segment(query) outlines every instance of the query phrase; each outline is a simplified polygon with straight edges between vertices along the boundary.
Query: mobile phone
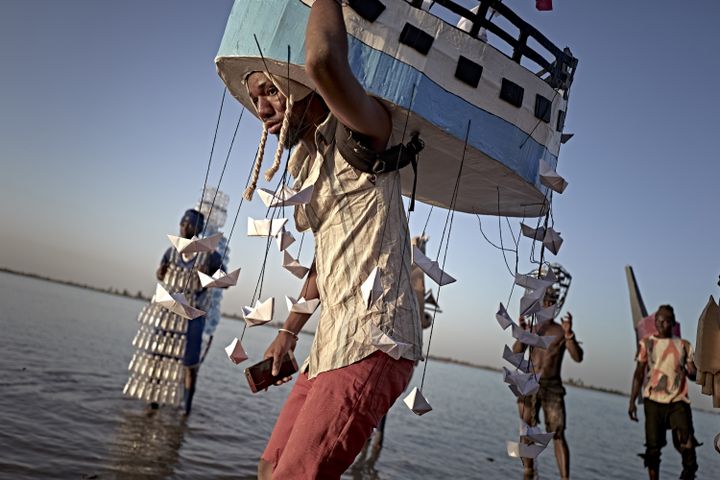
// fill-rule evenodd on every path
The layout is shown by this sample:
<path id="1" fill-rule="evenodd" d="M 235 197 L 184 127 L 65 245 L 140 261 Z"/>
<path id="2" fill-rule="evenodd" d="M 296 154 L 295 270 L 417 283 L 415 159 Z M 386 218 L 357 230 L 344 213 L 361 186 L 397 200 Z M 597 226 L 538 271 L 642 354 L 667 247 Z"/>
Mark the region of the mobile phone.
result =
<path id="1" fill-rule="evenodd" d="M 272 371 L 273 357 L 268 358 L 256 364 L 246 368 L 244 372 L 251 390 L 254 393 L 267 388 L 283 378 L 290 376 L 298 371 L 298 365 L 292 351 L 288 351 L 283 358 L 278 375 L 273 376 Z"/>

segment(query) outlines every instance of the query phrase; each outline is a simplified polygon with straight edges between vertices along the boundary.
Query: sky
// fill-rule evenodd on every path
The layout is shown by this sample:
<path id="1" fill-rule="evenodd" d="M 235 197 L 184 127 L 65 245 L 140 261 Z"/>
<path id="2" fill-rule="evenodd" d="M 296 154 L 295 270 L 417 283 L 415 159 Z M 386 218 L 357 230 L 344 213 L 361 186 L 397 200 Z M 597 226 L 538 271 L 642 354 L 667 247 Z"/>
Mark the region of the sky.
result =
<path id="1" fill-rule="evenodd" d="M 150 293 L 154 287 L 154 271 L 168 243 L 165 234 L 177 232 L 181 212 L 198 202 L 224 88 L 213 63 L 233 1 L 131 0 L 120 2 L 89 0 L 1 0 L 0 5 L 0 241 L 0 266 L 102 286 Z M 709 53 L 720 41 L 715 22 L 720 16 L 720 3 L 700 0 L 682 8 L 670 0 L 590 2 L 555 0 L 553 12 L 536 12 L 532 0 L 509 0 L 505 2 L 559 46 L 569 46 L 579 62 L 571 92 L 565 131 L 576 136 L 562 148 L 558 169 L 570 185 L 553 203 L 555 223 L 565 240 L 558 256 L 548 258 L 564 265 L 574 277 L 565 308 L 574 315 L 574 329 L 586 352 L 582 365 L 566 359 L 563 375 L 606 387 L 629 390 L 635 348 L 624 265 L 633 265 L 648 310 L 666 302 L 674 305 L 684 336 L 694 343 L 697 320 L 710 295 L 717 297 L 718 262 L 717 181 L 720 176 L 718 156 L 720 57 Z M 500 367 L 502 346 L 512 340 L 493 320 L 499 301 L 506 302 L 513 283 L 500 253 L 481 237 L 476 216 L 456 214 L 446 269 L 459 281 L 440 290 L 443 313 L 437 317 L 430 353 Z M 264 252 L 264 242 L 244 236 L 246 216 L 263 217 L 264 208 L 258 199 L 241 207 L 237 232 L 231 240 L 230 268 L 242 267 L 240 285 L 227 293 L 222 310 L 233 313 L 250 302 Z M 260 134 L 260 122 L 245 114 L 220 188 L 231 195 L 227 232 L 237 209 Z M 209 183 L 216 186 L 241 107 L 229 96 L 223 108 Z M 296 295 L 301 284 L 280 267 L 280 253 L 271 249 L 263 296 Z M 429 220 L 429 252 L 436 254 L 446 212 L 435 209 Z M 412 232 L 421 231 L 430 210 L 421 204 L 410 219 Z M 493 241 L 500 241 L 497 217 L 481 217 L 483 229 Z M 520 246 L 520 269 L 530 270 L 528 238 Z M 308 237 L 300 259 L 309 264 L 313 251 Z M 519 297 L 514 294 L 509 311 L 517 312 Z M 504 218 L 501 222 L 505 243 L 510 235 Z M 697 405 L 711 405 L 694 392 Z M 510 218 L 515 233 L 520 221 Z"/>

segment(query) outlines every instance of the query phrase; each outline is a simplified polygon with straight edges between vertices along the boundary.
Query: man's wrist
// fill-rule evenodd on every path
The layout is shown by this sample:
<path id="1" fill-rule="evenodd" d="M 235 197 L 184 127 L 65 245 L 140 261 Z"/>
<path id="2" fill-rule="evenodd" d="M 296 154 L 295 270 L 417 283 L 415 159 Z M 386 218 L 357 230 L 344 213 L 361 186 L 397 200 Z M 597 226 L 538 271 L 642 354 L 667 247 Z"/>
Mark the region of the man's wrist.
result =
<path id="1" fill-rule="evenodd" d="M 296 341 L 299 339 L 298 334 L 294 332 L 291 330 L 284 328 L 279 328 L 278 330 L 278 334 L 282 334 L 282 333 L 290 335 Z"/>
<path id="2" fill-rule="evenodd" d="M 565 332 L 565 339 L 566 341 L 575 339 L 575 335 L 574 332 L 570 331 L 571 332 Z"/>

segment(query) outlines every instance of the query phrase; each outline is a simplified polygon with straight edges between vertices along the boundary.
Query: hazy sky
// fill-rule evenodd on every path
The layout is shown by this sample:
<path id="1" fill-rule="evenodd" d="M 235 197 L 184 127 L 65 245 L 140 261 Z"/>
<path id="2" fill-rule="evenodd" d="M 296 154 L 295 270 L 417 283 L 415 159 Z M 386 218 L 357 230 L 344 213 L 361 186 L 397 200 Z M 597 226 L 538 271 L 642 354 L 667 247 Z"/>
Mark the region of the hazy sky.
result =
<path id="1" fill-rule="evenodd" d="M 232 2 L 228 0 L 198 1 L 1 0 L 0 5 L 0 231 L 0 265 L 103 286 L 152 291 L 154 270 L 183 211 L 198 201 L 223 88 L 213 62 Z M 720 173 L 718 157 L 720 57 L 712 53 L 720 43 L 718 2 L 701 0 L 682 6 L 668 0 L 629 2 L 555 1 L 554 12 L 536 12 L 532 0 L 511 0 L 506 2 L 561 47 L 568 44 L 580 61 L 571 94 L 566 131 L 577 134 L 562 150 L 558 170 L 571 184 L 553 203 L 556 226 L 566 240 L 557 258 L 574 276 L 566 306 L 575 315 L 575 329 L 587 353 L 583 365 L 566 360 L 565 375 L 596 384 L 628 390 L 633 366 L 634 341 L 623 266 L 633 264 L 649 310 L 664 302 L 674 304 L 685 336 L 694 342 L 697 319 L 710 294 L 717 294 L 718 260 L 717 183 Z M 442 315 L 438 315 L 431 353 L 499 366 L 503 344 L 512 340 L 497 325 L 493 316 L 499 301 L 506 301 L 512 282 L 500 253 L 481 238 L 476 217 L 459 213 L 453 227 L 447 270 L 460 281 L 441 290 Z M 226 294 L 224 311 L 237 311 L 250 301 L 264 250 L 264 241 L 244 237 L 246 217 L 265 214 L 258 199 L 241 207 L 238 234 L 232 238 L 231 267 L 243 267 L 240 285 Z M 260 123 L 246 115 L 221 188 L 231 194 L 230 217 L 235 213 L 260 133 Z M 231 98 L 224 111 L 210 182 L 216 182 L 241 107 Z M 295 294 L 301 285 L 280 267 L 280 254 L 273 248 L 265 286 L 266 295 Z M 445 213 L 436 209 L 430 219 L 430 253 L 436 253 Z M 421 205 L 411 219 L 413 232 L 420 232 L 429 210 Z M 498 240 L 497 218 L 482 217 L 484 231 Z M 521 268 L 529 269 L 529 240 L 521 242 Z M 303 248 L 303 261 L 310 261 L 311 248 Z M 516 312 L 519 297 L 515 294 L 510 311 Z"/>

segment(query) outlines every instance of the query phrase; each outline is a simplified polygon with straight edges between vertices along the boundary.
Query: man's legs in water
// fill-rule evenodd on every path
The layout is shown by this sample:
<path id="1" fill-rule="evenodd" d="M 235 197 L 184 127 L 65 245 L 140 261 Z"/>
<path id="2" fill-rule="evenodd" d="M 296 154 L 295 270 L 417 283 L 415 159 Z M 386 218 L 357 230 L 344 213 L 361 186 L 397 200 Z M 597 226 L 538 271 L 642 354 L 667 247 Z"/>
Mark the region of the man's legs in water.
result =
<path id="1" fill-rule="evenodd" d="M 675 402 L 670 404 L 669 419 L 669 423 L 672 433 L 673 443 L 675 447 L 681 454 L 683 470 L 680 478 L 683 480 L 694 480 L 696 472 L 698 468 L 695 449 L 696 445 L 690 405 L 684 402 Z"/>

